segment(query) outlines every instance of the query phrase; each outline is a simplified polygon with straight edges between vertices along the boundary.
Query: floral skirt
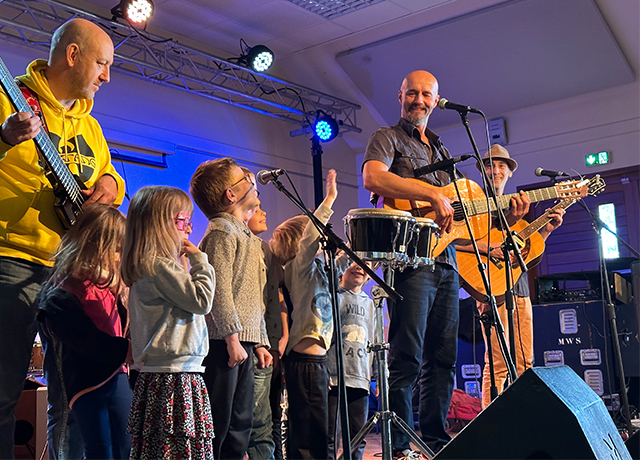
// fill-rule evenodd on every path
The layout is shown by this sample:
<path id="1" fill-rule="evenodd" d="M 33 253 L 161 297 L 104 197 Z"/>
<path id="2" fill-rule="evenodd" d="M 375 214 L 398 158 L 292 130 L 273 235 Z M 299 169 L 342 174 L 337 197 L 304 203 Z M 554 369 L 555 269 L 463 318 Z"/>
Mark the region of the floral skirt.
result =
<path id="1" fill-rule="evenodd" d="M 201 375 L 196 373 L 141 373 L 136 381 L 127 430 L 132 436 L 131 459 L 213 459 L 213 443 L 214 433 L 210 402 L 205 384 Z"/>

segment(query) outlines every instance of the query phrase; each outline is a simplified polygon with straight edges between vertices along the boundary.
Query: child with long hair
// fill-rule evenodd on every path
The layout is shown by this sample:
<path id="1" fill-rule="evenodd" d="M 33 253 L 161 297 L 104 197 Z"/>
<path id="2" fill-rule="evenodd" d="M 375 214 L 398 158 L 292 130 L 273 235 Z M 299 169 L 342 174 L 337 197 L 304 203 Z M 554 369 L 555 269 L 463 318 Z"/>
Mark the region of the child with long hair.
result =
<path id="1" fill-rule="evenodd" d="M 135 387 L 128 428 L 132 436 L 131 459 L 213 459 L 213 426 L 209 397 L 201 374 L 204 370 L 202 363 L 209 350 L 208 334 L 204 315 L 210 312 L 215 291 L 215 275 L 206 255 L 188 240 L 192 227 L 193 204 L 185 192 L 172 187 L 153 186 L 140 189 L 132 199 L 128 212 L 122 262 L 123 281 L 130 286 L 131 335 L 134 365 L 140 372 Z M 183 255 L 188 258 L 191 268 L 187 270 Z"/>
<path id="2" fill-rule="evenodd" d="M 84 453 L 86 459 L 129 459 L 131 440 L 125 429 L 132 395 L 128 383 L 125 363 L 131 363 L 131 352 L 129 340 L 125 338 L 127 330 L 127 314 L 120 296 L 125 291 L 120 276 L 120 251 L 125 229 L 125 217 L 113 207 L 101 204 L 88 205 L 74 225 L 63 237 L 55 254 L 53 272 L 41 291 L 38 318 L 41 323 L 41 338 L 46 344 L 46 359 L 55 363 L 50 367 L 62 384 L 62 401 L 51 401 L 62 406 L 62 420 L 55 420 L 62 432 L 66 431 L 70 408 L 79 427 L 84 443 Z"/>

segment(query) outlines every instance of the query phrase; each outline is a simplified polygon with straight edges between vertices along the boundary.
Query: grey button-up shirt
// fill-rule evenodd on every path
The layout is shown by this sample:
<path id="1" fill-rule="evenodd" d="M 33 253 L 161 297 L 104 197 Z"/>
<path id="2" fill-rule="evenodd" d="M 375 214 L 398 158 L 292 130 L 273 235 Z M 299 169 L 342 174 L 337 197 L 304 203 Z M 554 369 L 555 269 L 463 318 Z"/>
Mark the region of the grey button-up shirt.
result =
<path id="1" fill-rule="evenodd" d="M 363 164 L 371 160 L 381 161 L 389 167 L 389 171 L 403 178 L 416 178 L 424 181 L 429 184 L 440 187 L 449 184 L 451 181 L 448 173 L 444 171 L 437 171 L 419 177 L 415 175 L 415 169 L 446 159 L 451 158 L 451 156 L 440 140 L 439 136 L 427 128 L 425 133 L 431 145 L 422 142 L 420 130 L 403 118 L 399 118 L 397 125 L 379 128 L 371 137 L 367 146 Z M 457 264 L 454 245 L 450 244 L 435 260 L 440 263 L 445 263 L 457 269 Z"/>

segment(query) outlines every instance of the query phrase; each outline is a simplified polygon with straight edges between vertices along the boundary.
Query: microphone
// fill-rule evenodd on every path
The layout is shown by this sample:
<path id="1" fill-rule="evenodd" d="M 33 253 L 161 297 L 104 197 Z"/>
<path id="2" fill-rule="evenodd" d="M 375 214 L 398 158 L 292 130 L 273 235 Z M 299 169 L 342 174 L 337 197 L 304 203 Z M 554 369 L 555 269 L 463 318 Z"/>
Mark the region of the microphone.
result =
<path id="1" fill-rule="evenodd" d="M 450 168 L 458 162 L 465 161 L 473 157 L 473 155 L 468 154 L 461 156 L 443 160 L 433 163 L 433 164 L 418 168 L 414 170 L 415 177 L 417 177 L 433 172 L 442 170 L 446 170 Z"/>
<path id="2" fill-rule="evenodd" d="M 479 114 L 483 114 L 480 110 L 467 106 L 450 102 L 444 98 L 440 98 L 438 103 L 438 107 L 442 110 L 448 109 L 453 110 L 464 113 L 469 112 Z"/>
<path id="3" fill-rule="evenodd" d="M 257 182 L 261 184 L 261 185 L 265 185 L 270 182 L 275 180 L 286 172 L 284 169 L 276 169 L 272 170 L 262 170 L 258 172 L 256 176 Z"/>
<path id="4" fill-rule="evenodd" d="M 544 176 L 552 178 L 554 178 L 558 176 L 563 176 L 570 177 L 570 175 L 564 172 L 560 171 L 546 170 L 539 167 L 534 171 L 534 172 L 536 176 Z"/>

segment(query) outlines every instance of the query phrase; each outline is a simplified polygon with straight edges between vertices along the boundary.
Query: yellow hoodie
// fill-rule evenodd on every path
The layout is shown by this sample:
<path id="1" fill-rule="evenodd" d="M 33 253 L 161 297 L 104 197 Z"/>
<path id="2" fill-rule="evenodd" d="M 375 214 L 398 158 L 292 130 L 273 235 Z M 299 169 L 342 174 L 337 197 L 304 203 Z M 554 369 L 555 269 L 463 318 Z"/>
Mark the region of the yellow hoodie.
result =
<path id="1" fill-rule="evenodd" d="M 27 141 L 13 147 L 0 140 L 0 257 L 13 257 L 49 266 L 54 265 L 51 256 L 65 229 L 53 208 L 54 196 L 52 188 L 39 164 L 34 141 Z M 116 180 L 118 187 L 117 205 L 121 204 L 124 196 L 124 182 L 112 165 L 108 146 L 98 122 L 90 114 L 93 104 L 92 100 L 78 99 L 68 112 L 53 95 L 44 73 L 48 63 L 44 60 L 35 60 L 27 67 L 27 74 L 17 78 L 37 94 L 51 139 L 73 174 L 77 174 L 89 189 L 102 175 L 109 174 Z M 0 124 L 15 110 L 5 94 L 0 91 Z"/>

